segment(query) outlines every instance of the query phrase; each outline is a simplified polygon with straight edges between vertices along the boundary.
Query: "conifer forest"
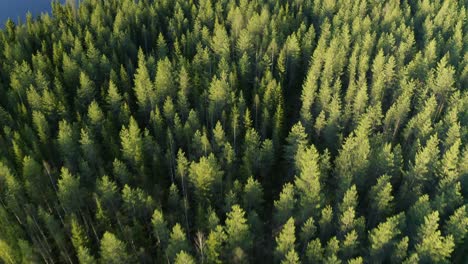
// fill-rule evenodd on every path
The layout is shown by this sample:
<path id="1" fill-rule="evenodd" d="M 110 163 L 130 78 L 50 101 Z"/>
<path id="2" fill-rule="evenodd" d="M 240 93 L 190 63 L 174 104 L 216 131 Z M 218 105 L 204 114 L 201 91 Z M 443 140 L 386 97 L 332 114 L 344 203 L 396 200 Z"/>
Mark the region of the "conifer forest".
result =
<path id="1" fill-rule="evenodd" d="M 8 20 L 0 31 L 0 263 L 75 263 L 84 264 L 171 263 L 180 264 L 251 263 L 344 263 L 468 263 L 468 1 L 462 0 L 86 0 L 78 4 L 52 2 L 52 12 L 34 18 L 30 13 L 22 23 Z"/>

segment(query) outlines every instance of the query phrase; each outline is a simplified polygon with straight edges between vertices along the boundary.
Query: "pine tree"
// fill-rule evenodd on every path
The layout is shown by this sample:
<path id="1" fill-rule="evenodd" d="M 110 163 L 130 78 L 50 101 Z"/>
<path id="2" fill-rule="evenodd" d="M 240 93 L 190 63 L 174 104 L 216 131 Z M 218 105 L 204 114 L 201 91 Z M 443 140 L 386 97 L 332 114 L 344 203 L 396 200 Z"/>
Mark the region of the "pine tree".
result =
<path id="1" fill-rule="evenodd" d="M 288 257 L 287 256 L 290 251 L 294 251 L 295 249 L 295 243 L 296 239 L 295 234 L 295 222 L 294 218 L 291 217 L 283 226 L 281 231 L 276 238 L 276 258 L 279 260 L 287 259 Z"/>
<path id="2" fill-rule="evenodd" d="M 317 90 L 318 88 L 317 81 L 319 77 L 319 73 L 316 67 L 314 57 L 311 63 L 312 64 L 307 73 L 306 78 L 302 86 L 301 103 L 302 101 L 301 112 L 300 111 L 301 117 L 304 124 L 310 124 L 312 121 L 312 113 L 311 113 L 314 102 L 317 95 Z M 309 134 L 312 131 L 308 130 Z"/>
<path id="3" fill-rule="evenodd" d="M 323 250 L 320 239 L 319 238 L 315 238 L 317 239 L 312 240 L 307 244 L 306 255 L 306 259 L 311 263 L 317 263 L 322 261 L 323 257 Z"/>
<path id="4" fill-rule="evenodd" d="M 332 227 L 333 223 L 332 224 L 333 218 L 333 211 L 332 207 L 328 205 L 322 209 L 321 216 L 319 221 L 320 235 L 321 240 L 325 241 L 331 236 L 333 231 Z"/>
<path id="5" fill-rule="evenodd" d="M 390 217 L 384 222 L 380 223 L 377 227 L 371 230 L 369 234 L 370 246 L 370 250 L 371 258 L 375 261 L 379 262 L 383 261 L 387 261 L 392 255 L 390 254 L 393 246 L 397 243 L 397 239 L 402 232 L 402 229 L 405 221 L 405 217 L 403 213 Z"/>
<path id="6" fill-rule="evenodd" d="M 229 103 L 230 89 L 229 83 L 228 83 L 226 74 L 223 73 L 220 78 L 214 76 L 210 84 L 208 97 L 210 101 L 211 122 L 214 126 L 214 121 L 218 118 L 220 114 L 228 103 Z"/>
<path id="7" fill-rule="evenodd" d="M 70 213 L 74 213 L 78 212 L 83 204 L 82 191 L 80 187 L 79 179 L 71 174 L 67 168 L 63 167 L 61 170 L 61 176 L 58 182 L 58 191 L 57 195 L 60 202 L 65 212 Z"/>
<path id="8" fill-rule="evenodd" d="M 213 154 L 208 157 L 203 157 L 197 162 L 191 162 L 189 169 L 189 180 L 193 186 L 195 190 L 195 194 L 199 202 L 204 203 L 210 201 L 213 197 L 214 199 L 220 195 L 220 191 L 222 180 L 223 172 L 220 168 Z"/>
<path id="9" fill-rule="evenodd" d="M 226 229 L 227 241 L 226 239 L 227 246 L 231 253 L 231 254 L 238 255 L 237 250 L 240 250 L 244 254 L 248 254 L 251 248 L 253 239 L 249 226 L 245 217 L 245 213 L 243 209 L 238 205 L 233 205 L 230 212 L 227 214 L 226 225 Z"/>
<path id="10" fill-rule="evenodd" d="M 193 257 L 184 251 L 180 251 L 177 255 L 174 261 L 175 264 L 194 264 L 196 263 Z"/>
<path id="11" fill-rule="evenodd" d="M 154 209 L 154 202 L 153 198 L 146 193 L 146 192 L 139 188 L 132 188 L 128 186 L 130 185 L 125 185 L 122 190 L 122 206 L 126 214 L 131 218 L 149 218 Z"/>
<path id="12" fill-rule="evenodd" d="M 455 82 L 454 78 L 455 70 L 452 66 L 447 65 L 448 61 L 448 57 L 444 56 L 437 65 L 436 71 L 429 76 L 430 80 L 429 81 L 430 87 L 438 99 L 439 105 L 436 115 L 440 114 L 441 111 L 454 88 L 453 87 L 454 82 Z"/>
<path id="13" fill-rule="evenodd" d="M 213 39 L 212 37 L 211 47 L 212 49 L 219 57 L 227 59 L 230 55 L 230 47 L 229 38 L 227 33 L 225 27 L 221 24 L 216 23 L 215 25 Z"/>
<path id="14" fill-rule="evenodd" d="M 216 228 L 211 231 L 206 242 L 207 248 L 206 255 L 208 264 L 209 263 L 222 263 L 221 258 L 220 258 L 223 251 L 223 245 L 226 240 L 227 240 L 227 236 L 224 230 L 221 226 L 217 225 Z"/>
<path id="15" fill-rule="evenodd" d="M 173 69 L 172 65 L 168 58 L 162 59 L 164 60 L 159 60 L 157 64 L 157 68 L 154 85 L 155 89 L 155 93 L 154 98 L 155 102 L 160 103 L 167 97 L 175 98 L 176 90 L 175 84 L 172 73 Z"/>
<path id="16" fill-rule="evenodd" d="M 391 134 L 391 138 L 394 139 L 402 126 L 405 122 L 408 116 L 410 110 L 410 106 L 411 100 L 415 87 L 414 83 L 410 82 L 402 81 L 402 85 L 404 90 L 400 96 L 399 96 L 388 110 L 385 115 L 385 119 L 383 121 L 384 126 L 384 130 Z"/>
<path id="17" fill-rule="evenodd" d="M 86 73 L 82 72 L 80 74 L 79 80 L 80 86 L 78 90 L 77 91 L 77 96 L 75 104 L 78 109 L 85 110 L 80 106 L 86 106 L 90 104 L 94 97 L 96 92 L 95 84 L 94 83 Z"/>
<path id="18" fill-rule="evenodd" d="M 115 83 L 111 80 L 110 82 L 109 80 L 109 87 L 107 91 L 106 99 L 109 109 L 112 113 L 117 113 L 121 106 L 123 99 Z"/>
<path id="19" fill-rule="evenodd" d="M 294 125 L 291 129 L 290 133 L 286 139 L 287 144 L 285 148 L 285 156 L 288 161 L 292 164 L 294 164 L 295 157 L 299 148 L 304 146 L 307 142 L 307 136 L 305 132 L 305 130 L 301 123 L 299 122 Z"/>
<path id="20" fill-rule="evenodd" d="M 390 214 L 392 213 L 393 209 L 393 202 L 394 198 L 392 194 L 392 186 L 390 182 L 390 177 L 387 175 L 383 175 L 377 179 L 377 183 L 371 189 L 369 195 L 370 199 L 369 204 L 370 215 L 369 220 L 371 223 L 373 225 L 380 222 L 384 219 Z"/>
<path id="21" fill-rule="evenodd" d="M 126 244 L 120 240 L 112 233 L 106 231 L 103 236 L 100 242 L 100 260 L 102 263 L 121 264 L 128 263 L 132 261 L 131 257 L 126 251 Z"/>
<path id="22" fill-rule="evenodd" d="M 96 193 L 104 207 L 112 211 L 117 209 L 120 203 L 120 199 L 117 185 L 109 176 L 105 175 L 96 180 Z"/>
<path id="23" fill-rule="evenodd" d="M 258 170 L 260 166 L 260 156 L 259 156 L 261 144 L 260 140 L 260 136 L 258 134 L 255 129 L 251 128 L 246 131 L 244 142 L 244 147 L 242 159 L 242 167 L 245 177 L 252 175 L 256 175 Z"/>
<path id="24" fill-rule="evenodd" d="M 313 144 L 309 147 L 300 147 L 296 155 L 296 166 L 299 173 L 295 180 L 295 185 L 299 198 L 298 208 L 301 216 L 299 221 L 305 221 L 308 217 L 317 216 L 321 207 L 321 184 L 319 162 L 319 155 Z"/>
<path id="25" fill-rule="evenodd" d="M 391 257 L 391 262 L 394 263 L 401 263 L 407 256 L 408 250 L 409 240 L 410 239 L 406 236 L 399 240 L 399 241 L 395 246 L 394 254 Z"/>
<path id="26" fill-rule="evenodd" d="M 290 250 L 287 254 L 284 260 L 281 261 L 282 264 L 299 264 L 300 262 L 299 257 L 295 250 Z"/>
<path id="27" fill-rule="evenodd" d="M 251 177 L 249 177 L 244 187 L 244 192 L 243 197 L 244 207 L 246 210 L 248 212 L 252 210 L 259 211 L 262 209 L 263 197 L 264 195 L 262 185 L 256 180 Z"/>
<path id="28" fill-rule="evenodd" d="M 170 233 L 169 243 L 166 250 L 166 254 L 170 261 L 173 261 L 177 254 L 184 251 L 187 252 L 191 249 L 187 241 L 185 232 L 184 231 L 178 223 L 173 227 L 171 234 Z"/>
<path id="29" fill-rule="evenodd" d="M 34 111 L 33 114 L 33 122 L 39 138 L 43 144 L 47 144 L 49 137 L 50 139 L 50 127 L 44 114 L 40 112 Z"/>
<path id="30" fill-rule="evenodd" d="M 166 222 L 163 217 L 163 215 L 161 211 L 157 209 L 155 209 L 151 220 L 153 228 L 153 233 L 156 238 L 158 247 L 163 248 L 166 246 L 169 238 L 169 233 Z"/>
<path id="31" fill-rule="evenodd" d="M 424 217 L 424 224 L 420 226 L 417 237 L 418 237 L 417 243 L 415 247 L 419 257 L 422 261 L 439 262 L 448 260 L 448 258 L 454 249 L 454 238 L 450 235 L 446 237 L 443 237 L 438 229 L 439 213 L 436 211 L 434 211 Z"/>
<path id="32" fill-rule="evenodd" d="M 454 240 L 457 245 L 461 245 L 465 238 L 468 233 L 468 214 L 466 209 L 466 205 L 463 205 L 454 212 L 449 218 L 446 222 L 445 227 L 445 233 L 449 235 L 453 236 Z"/>
<path id="33" fill-rule="evenodd" d="M 134 85 L 134 90 L 137 101 L 139 108 L 140 113 L 147 113 L 152 110 L 155 104 L 154 99 L 154 91 L 153 84 L 151 81 L 146 61 L 145 56 L 141 48 L 140 48 L 138 52 L 138 67 L 134 79 L 135 87 Z"/>
<path id="34" fill-rule="evenodd" d="M 120 133 L 120 137 L 122 148 L 122 155 L 132 167 L 136 169 L 141 169 L 142 164 L 143 160 L 143 141 L 140 129 L 135 119 L 131 116 L 128 127 L 122 127 Z"/>
<path id="35" fill-rule="evenodd" d="M 95 259 L 94 258 L 90 253 L 90 251 L 88 247 L 88 241 L 87 236 L 85 232 L 79 224 L 76 218 L 72 218 L 71 224 L 72 242 L 76 252 L 79 262 L 79 263 L 88 264 L 96 263 Z"/>
<path id="36" fill-rule="evenodd" d="M 34 201 L 40 202 L 46 202 L 47 197 L 52 194 L 50 192 L 50 186 L 48 182 L 43 180 L 44 175 L 42 170 L 42 166 L 35 160 L 29 156 L 25 156 L 23 160 L 22 167 L 23 174 L 22 177 L 24 181 L 24 185 L 26 194 Z"/>
<path id="37" fill-rule="evenodd" d="M 164 37 L 161 33 L 159 33 L 157 41 L 157 50 L 158 58 L 161 59 L 165 58 L 168 54 L 168 49 L 166 41 Z"/>
<path id="38" fill-rule="evenodd" d="M 426 190 L 429 185 L 435 184 L 435 173 L 439 165 L 439 150 L 438 146 L 439 140 L 437 135 L 433 135 L 426 143 L 425 147 L 421 147 L 419 151 L 416 154 L 414 165 L 412 163 L 408 174 L 404 176 L 407 177 L 403 180 L 405 181 L 404 190 L 408 196 L 406 198 L 412 201 L 416 195 L 421 194 Z"/>
<path id="39" fill-rule="evenodd" d="M 459 173 L 458 169 L 459 157 L 460 140 L 458 138 L 453 144 L 444 154 L 441 161 L 440 165 L 441 165 L 436 174 L 439 180 L 438 185 L 436 191 L 436 197 L 434 198 L 434 202 L 437 209 L 443 216 L 448 212 L 452 212 L 456 207 L 460 206 L 463 202 L 463 197 L 461 193 L 461 183 L 457 180 L 459 180 Z"/>
<path id="40" fill-rule="evenodd" d="M 340 249 L 342 257 L 342 258 L 346 259 L 350 259 L 355 256 L 358 251 L 360 244 L 356 230 L 352 230 L 346 234 L 342 242 L 341 249 Z"/>
<path id="41" fill-rule="evenodd" d="M 182 68 L 179 73 L 178 80 L 179 86 L 179 90 L 177 94 L 177 104 L 179 111 L 182 115 L 184 117 L 186 117 L 189 112 L 189 97 L 193 91 L 191 91 L 191 82 L 188 71 L 185 67 L 182 67 Z"/>
<path id="42" fill-rule="evenodd" d="M 366 117 L 364 117 L 356 129 L 346 140 L 335 161 L 335 164 L 339 194 L 343 194 L 351 185 L 355 181 L 359 188 L 363 185 L 369 162 L 369 158 L 370 148 L 368 136 L 370 129 L 370 120 Z"/>
<path id="43" fill-rule="evenodd" d="M 64 120 L 59 123 L 58 139 L 58 145 L 60 153 L 68 165 L 72 167 L 75 165 L 78 152 L 78 147 L 76 143 L 76 135 L 72 127 L 68 122 Z"/>
<path id="44" fill-rule="evenodd" d="M 294 185 L 288 183 L 283 186 L 282 192 L 280 194 L 279 199 L 274 202 L 275 211 L 274 216 L 274 221 L 276 225 L 280 225 L 284 223 L 293 215 L 293 211 L 295 207 L 296 200 L 295 195 L 295 190 Z"/>
<path id="45" fill-rule="evenodd" d="M 218 121 L 216 124 L 214 129 L 213 130 L 214 145 L 215 153 L 219 153 L 226 143 L 226 135 L 224 130 L 220 122 Z"/>

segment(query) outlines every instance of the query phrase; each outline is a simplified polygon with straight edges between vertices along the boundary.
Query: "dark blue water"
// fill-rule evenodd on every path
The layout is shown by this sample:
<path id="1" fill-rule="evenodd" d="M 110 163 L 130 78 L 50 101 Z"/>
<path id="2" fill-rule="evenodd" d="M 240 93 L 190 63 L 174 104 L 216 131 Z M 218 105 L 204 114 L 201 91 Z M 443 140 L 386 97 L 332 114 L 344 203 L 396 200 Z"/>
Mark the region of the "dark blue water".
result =
<path id="1" fill-rule="evenodd" d="M 52 0 L 0 0 L 0 28 L 3 28 L 8 18 L 11 18 L 17 24 L 19 18 L 23 23 L 26 19 L 26 15 L 28 11 L 32 13 L 33 17 L 37 17 L 42 13 L 51 11 L 51 4 Z M 64 0 L 59 2 L 65 2 Z"/>

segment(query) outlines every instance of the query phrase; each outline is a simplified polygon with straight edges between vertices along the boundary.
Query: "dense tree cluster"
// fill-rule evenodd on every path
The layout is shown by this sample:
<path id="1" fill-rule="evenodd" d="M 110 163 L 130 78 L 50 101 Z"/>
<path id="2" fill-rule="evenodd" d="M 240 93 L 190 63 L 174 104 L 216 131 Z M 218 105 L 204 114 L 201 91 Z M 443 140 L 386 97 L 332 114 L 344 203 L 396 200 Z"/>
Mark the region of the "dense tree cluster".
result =
<path id="1" fill-rule="evenodd" d="M 0 263 L 433 263 L 460 262 L 468 257 L 468 8 L 466 1 L 270 0 L 84 0 L 80 5 L 52 3 L 53 13 L 15 25 L 10 19 L 0 34 Z"/>

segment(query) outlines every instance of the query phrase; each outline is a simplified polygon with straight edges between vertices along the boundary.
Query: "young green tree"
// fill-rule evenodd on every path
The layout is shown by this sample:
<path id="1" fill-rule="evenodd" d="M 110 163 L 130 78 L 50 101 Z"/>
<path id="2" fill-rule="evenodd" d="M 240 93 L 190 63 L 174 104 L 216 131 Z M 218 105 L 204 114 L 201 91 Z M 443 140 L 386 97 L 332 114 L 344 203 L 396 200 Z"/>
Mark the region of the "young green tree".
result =
<path id="1" fill-rule="evenodd" d="M 410 169 L 404 179 L 403 194 L 406 194 L 405 198 L 410 201 L 414 201 L 418 195 L 420 195 L 426 191 L 430 186 L 436 183 L 435 175 L 434 174 L 439 166 L 439 147 L 438 149 L 439 140 L 436 133 L 436 135 L 434 135 L 427 141 L 425 146 L 420 148 L 416 154 L 414 164 L 410 164 Z"/>
<path id="2" fill-rule="evenodd" d="M 137 218 L 147 219 L 145 218 L 150 218 L 151 214 L 154 209 L 154 202 L 153 198 L 140 188 L 132 188 L 128 185 L 125 185 L 122 190 L 122 206 L 125 212 L 129 219 Z"/>
<path id="3" fill-rule="evenodd" d="M 187 70 L 183 65 L 180 71 L 178 78 L 179 90 L 177 94 L 177 104 L 179 111 L 183 117 L 187 117 L 189 110 L 190 103 L 189 99 L 193 92 L 192 90 L 191 81 L 189 74 Z"/>
<path id="4" fill-rule="evenodd" d="M 106 102 L 108 105 L 108 109 L 114 114 L 118 112 L 122 104 L 123 100 L 123 98 L 119 90 L 112 80 L 110 82 L 109 80 L 109 85 L 106 96 Z"/>
<path id="5" fill-rule="evenodd" d="M 321 242 L 319 238 L 310 241 L 307 245 L 305 256 L 306 256 L 306 260 L 310 262 L 311 263 L 317 263 L 321 262 L 324 256 L 322 255 L 324 254 Z"/>
<path id="6" fill-rule="evenodd" d="M 120 204 L 120 197 L 117 185 L 109 176 L 105 175 L 96 180 L 96 193 L 104 207 L 112 211 L 117 209 Z"/>
<path id="7" fill-rule="evenodd" d="M 463 203 L 463 196 L 461 190 L 461 184 L 459 181 L 459 177 L 460 173 L 458 167 L 459 159 L 459 155 L 460 141 L 458 138 L 453 144 L 444 154 L 440 163 L 440 167 L 436 175 L 439 181 L 436 190 L 436 196 L 434 199 L 435 208 L 444 216 L 449 212 L 451 212 Z"/>
<path id="8" fill-rule="evenodd" d="M 180 251 L 176 256 L 176 257 L 174 261 L 175 264 L 194 264 L 196 263 L 194 258 L 191 255 L 184 251 Z"/>
<path id="9" fill-rule="evenodd" d="M 76 163 L 78 152 L 77 136 L 71 124 L 64 120 L 59 123 L 58 137 L 57 138 L 59 151 L 67 165 L 68 165 L 74 168 L 74 166 Z"/>
<path id="10" fill-rule="evenodd" d="M 81 110 L 82 111 L 86 109 L 81 106 L 86 106 L 90 104 L 94 97 L 96 92 L 95 84 L 85 72 L 81 72 L 80 74 L 79 81 L 80 85 L 77 91 L 77 96 L 75 104 L 77 108 Z"/>
<path id="11" fill-rule="evenodd" d="M 125 160 L 129 163 L 129 165 L 138 170 L 142 169 L 144 156 L 143 147 L 143 140 L 141 131 L 135 119 L 131 116 L 128 127 L 122 127 L 120 134 L 120 139 L 122 147 L 122 155 Z"/>
<path id="12" fill-rule="evenodd" d="M 328 205 L 323 208 L 321 212 L 321 216 L 319 222 L 320 233 L 320 237 L 322 241 L 326 241 L 332 235 L 333 229 L 333 208 L 329 205 Z"/>
<path id="13" fill-rule="evenodd" d="M 213 143 L 215 153 L 219 153 L 226 143 L 226 135 L 224 130 L 222 126 L 220 121 L 219 120 L 216 124 L 214 129 L 213 130 L 213 135 L 214 145 Z"/>
<path id="14" fill-rule="evenodd" d="M 73 176 L 67 168 L 63 167 L 61 170 L 61 175 L 58 181 L 58 191 L 57 195 L 60 202 L 62 206 L 66 213 L 77 213 L 83 205 L 84 200 L 83 199 L 83 193 L 81 189 L 80 190 L 80 185 L 79 178 Z"/>
<path id="15" fill-rule="evenodd" d="M 448 56 L 444 56 L 439 62 L 435 71 L 430 74 L 429 79 L 429 84 L 431 89 L 436 96 L 438 100 L 439 104 L 436 114 L 439 115 L 446 103 L 451 93 L 454 89 L 453 85 L 455 82 L 454 77 L 455 73 L 455 69 L 452 65 L 448 65 Z"/>
<path id="16" fill-rule="evenodd" d="M 289 164 L 294 164 L 295 157 L 299 148 L 306 145 L 307 143 L 307 135 L 304 128 L 300 122 L 298 123 L 297 123 L 292 127 L 290 132 L 286 140 L 287 143 L 285 147 L 285 158 L 291 163 Z"/>
<path id="17" fill-rule="evenodd" d="M 274 221 L 276 225 L 280 225 L 284 223 L 292 216 L 293 216 L 293 212 L 295 208 L 296 201 L 295 194 L 295 186 L 289 183 L 286 183 L 283 187 L 281 194 L 280 192 L 279 200 L 274 201 L 274 206 L 275 210 L 274 217 Z"/>
<path id="18" fill-rule="evenodd" d="M 212 38 L 211 47 L 215 54 L 222 58 L 228 59 L 230 55 L 230 44 L 228 35 L 224 25 L 216 23 L 215 25 L 213 37 Z"/>
<path id="19" fill-rule="evenodd" d="M 127 253 L 126 248 L 126 244 L 120 240 L 112 233 L 106 231 L 103 236 L 100 242 L 100 259 L 101 263 L 120 264 L 128 263 L 132 261 L 131 255 Z"/>
<path id="20" fill-rule="evenodd" d="M 161 249 L 166 247 L 169 237 L 169 231 L 167 227 L 167 224 L 163 216 L 163 214 L 160 210 L 156 209 L 155 208 L 151 221 L 154 235 L 156 238 L 158 248 L 159 246 Z"/>
<path id="21" fill-rule="evenodd" d="M 157 68 L 154 85 L 155 89 L 155 99 L 157 103 L 161 103 L 165 99 L 168 97 L 175 98 L 176 90 L 175 83 L 173 77 L 173 72 L 172 74 L 173 69 L 172 65 L 168 58 L 162 59 L 164 60 L 159 60 L 157 64 Z"/>
<path id="22" fill-rule="evenodd" d="M 231 89 L 227 79 L 227 74 L 223 73 L 220 78 L 214 76 L 210 84 L 208 93 L 208 97 L 210 101 L 210 113 L 211 123 L 213 127 L 215 120 L 219 118 L 221 113 L 229 102 L 230 93 Z"/>
<path id="23" fill-rule="evenodd" d="M 319 71 L 317 68 L 314 58 L 312 58 L 312 65 L 309 69 L 302 87 L 301 101 L 302 103 L 301 110 L 300 112 L 302 120 L 304 124 L 308 124 L 312 123 L 312 113 L 311 113 L 314 102 L 317 95 L 317 90 L 318 88 L 317 81 L 319 77 Z M 310 126 L 308 132 L 312 132 Z M 321 63 L 320 66 L 321 68 Z"/>
<path id="24" fill-rule="evenodd" d="M 395 101 L 388 110 L 385 115 L 383 122 L 384 127 L 384 131 L 390 135 L 393 140 L 405 122 L 408 116 L 410 110 L 411 104 L 411 99 L 413 95 L 414 86 L 415 86 L 413 82 L 402 81 L 402 86 L 404 90 L 402 93 Z"/>
<path id="25" fill-rule="evenodd" d="M 243 152 L 242 161 L 242 168 L 244 172 L 245 177 L 252 175 L 256 175 L 258 170 L 260 166 L 260 162 L 261 162 L 259 153 L 260 151 L 260 137 L 254 128 L 252 128 L 247 130 L 245 135 Z"/>
<path id="26" fill-rule="evenodd" d="M 145 56 L 141 47 L 138 52 L 138 66 L 134 78 L 134 89 L 135 95 L 140 112 L 146 114 L 151 111 L 155 104 L 154 97 L 154 91 L 153 84 L 151 81 L 146 61 Z"/>
<path id="27" fill-rule="evenodd" d="M 457 245 L 461 245 L 465 238 L 468 233 L 468 214 L 466 209 L 466 205 L 463 205 L 454 212 L 445 223 L 445 233 L 449 235 L 453 236 L 454 240 Z"/>
<path id="28" fill-rule="evenodd" d="M 40 112 L 34 111 L 32 117 L 33 115 L 33 123 L 36 130 L 39 138 L 43 144 L 47 143 L 50 137 L 50 127 L 48 122 L 44 114 Z"/>
<path id="29" fill-rule="evenodd" d="M 306 245 L 307 247 L 308 242 L 312 240 L 316 235 L 317 231 L 317 227 L 315 223 L 315 221 L 313 217 L 311 217 L 307 219 L 302 226 L 299 235 L 300 241 L 305 249 Z"/>
<path id="30" fill-rule="evenodd" d="M 405 219 L 404 213 L 400 213 L 400 214 L 390 217 L 384 222 L 380 223 L 377 227 L 371 230 L 369 234 L 370 248 L 370 253 L 372 261 L 381 262 L 388 261 L 392 256 L 392 252 L 394 245 L 398 242 L 397 238 L 399 237 L 403 230 Z"/>
<path id="31" fill-rule="evenodd" d="M 223 251 L 224 244 L 227 239 L 227 236 L 222 226 L 218 225 L 217 227 L 212 230 L 211 231 L 207 239 L 206 244 L 207 249 L 206 250 L 206 259 L 208 263 L 210 263 L 217 264 L 222 263 L 221 258 Z"/>
<path id="32" fill-rule="evenodd" d="M 238 205 L 233 205 L 230 212 L 227 214 L 226 225 L 226 233 L 227 237 L 226 239 L 227 247 L 233 256 L 240 254 L 236 251 L 244 252 L 241 254 L 248 254 L 252 246 L 253 239 L 250 228 L 245 217 L 245 213 L 243 209 Z"/>
<path id="33" fill-rule="evenodd" d="M 357 254 L 360 244 L 359 238 L 357 233 L 356 230 L 352 230 L 346 234 L 342 242 L 341 249 L 340 247 L 340 252 L 343 259 L 346 259 L 351 260 Z"/>
<path id="34" fill-rule="evenodd" d="M 286 258 L 281 261 L 281 264 L 297 264 L 301 263 L 299 259 L 299 257 L 296 251 L 294 250 L 290 250 L 285 257 Z"/>
<path id="35" fill-rule="evenodd" d="M 394 249 L 393 254 L 391 257 L 391 262 L 394 263 L 401 263 L 406 258 L 408 254 L 409 238 L 406 236 L 399 240 L 395 246 L 395 251 Z"/>
<path id="36" fill-rule="evenodd" d="M 415 246 L 416 251 L 421 261 L 438 262 L 447 261 L 449 257 L 454 249 L 454 240 L 453 236 L 449 235 L 444 237 L 439 229 L 439 213 L 436 211 L 434 211 L 424 217 L 424 224 L 420 226 L 417 236 L 417 243 Z"/>
<path id="37" fill-rule="evenodd" d="M 264 194 L 262 185 L 256 180 L 251 177 L 249 177 L 244 187 L 243 200 L 244 208 L 245 208 L 247 212 L 254 210 L 258 212 L 262 210 L 263 198 Z"/>
<path id="38" fill-rule="evenodd" d="M 96 261 L 93 256 L 92 256 L 88 247 L 89 247 L 89 243 L 87 235 L 76 219 L 76 217 L 73 217 L 71 221 L 71 223 L 72 243 L 75 249 L 79 262 L 79 263 L 86 264 L 91 264 L 96 263 Z"/>
<path id="39" fill-rule="evenodd" d="M 364 187 L 365 178 L 369 164 L 370 145 L 368 136 L 370 131 L 370 118 L 364 117 L 356 129 L 345 141 L 335 161 L 335 172 L 337 176 L 338 192 L 339 195 L 344 193 L 352 184 L 354 182 L 359 186 L 357 188 Z"/>
<path id="40" fill-rule="evenodd" d="M 180 224 L 177 223 L 173 228 L 171 233 L 170 236 L 168 245 L 166 250 L 166 254 L 169 260 L 173 261 L 177 255 L 178 254 L 183 251 L 188 252 L 190 251 L 190 246 L 188 241 L 187 240 L 186 235 Z"/>
<path id="41" fill-rule="evenodd" d="M 295 244 L 296 240 L 295 233 L 295 221 L 293 217 L 291 217 L 283 226 L 281 231 L 276 238 L 276 248 L 275 253 L 277 260 L 281 260 L 285 259 L 290 251 L 294 251 L 296 246 Z"/>
<path id="42" fill-rule="evenodd" d="M 196 196 L 199 202 L 203 203 L 207 203 L 212 199 L 216 199 L 220 194 L 223 172 L 219 166 L 213 154 L 208 157 L 203 157 L 197 162 L 191 162 L 189 169 L 189 180 L 194 188 Z"/>
<path id="43" fill-rule="evenodd" d="M 309 146 L 311 147 L 300 147 L 296 155 L 296 159 L 295 163 L 299 174 L 295 179 L 295 187 L 297 191 L 299 199 L 298 198 L 299 221 L 303 221 L 312 216 L 318 216 L 322 201 L 321 186 L 321 173 L 319 165 L 319 154 L 314 145 Z"/>
<path id="44" fill-rule="evenodd" d="M 361 235 L 364 231 L 365 225 L 365 221 L 364 216 L 357 216 L 358 195 L 357 190 L 355 184 L 349 189 L 347 190 L 345 194 L 341 204 L 339 206 L 339 214 L 338 219 L 340 235 L 345 236 L 350 232 L 356 231 Z"/>
<path id="45" fill-rule="evenodd" d="M 369 203 L 369 221 L 372 227 L 373 226 L 378 223 L 385 219 L 388 215 L 392 213 L 393 209 L 394 198 L 392 194 L 392 185 L 390 182 L 390 177 L 387 175 L 383 175 L 377 179 L 377 183 L 371 189 L 369 195 L 370 200 Z"/>

